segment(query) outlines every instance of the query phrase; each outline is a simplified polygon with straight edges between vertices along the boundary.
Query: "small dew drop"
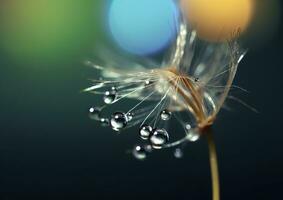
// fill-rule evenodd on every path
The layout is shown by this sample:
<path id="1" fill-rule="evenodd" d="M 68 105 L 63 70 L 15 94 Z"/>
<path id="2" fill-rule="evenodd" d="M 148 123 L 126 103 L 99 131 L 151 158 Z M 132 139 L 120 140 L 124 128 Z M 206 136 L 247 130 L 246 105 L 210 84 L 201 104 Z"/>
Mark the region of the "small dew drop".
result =
<path id="1" fill-rule="evenodd" d="M 168 132 L 164 129 L 156 129 L 150 138 L 150 142 L 151 142 L 153 148 L 157 149 L 161 149 L 169 140 L 169 136 Z"/>
<path id="2" fill-rule="evenodd" d="M 167 110 L 163 110 L 160 114 L 162 120 L 166 121 L 170 119 L 172 114 L 171 112 Z"/>
<path id="3" fill-rule="evenodd" d="M 114 86 L 111 87 L 112 92 L 117 92 L 117 88 Z"/>
<path id="4" fill-rule="evenodd" d="M 190 128 L 192 128 L 190 124 L 186 124 L 185 127 L 185 129 L 188 131 L 192 129 Z"/>
<path id="5" fill-rule="evenodd" d="M 151 153 L 153 151 L 152 146 L 148 144 L 149 145 L 145 145 L 144 147 L 146 151 L 146 152 Z"/>
<path id="6" fill-rule="evenodd" d="M 89 115 L 90 119 L 94 120 L 99 121 L 101 116 L 100 117 L 101 113 L 101 109 L 97 107 L 91 107 L 89 110 Z"/>
<path id="7" fill-rule="evenodd" d="M 101 126 L 106 127 L 110 126 L 109 125 L 109 119 L 105 118 L 101 118 L 100 121 Z"/>
<path id="8" fill-rule="evenodd" d="M 174 157 L 179 159 L 183 157 L 183 152 L 180 148 L 176 148 L 178 149 L 175 149 L 174 153 Z"/>
<path id="9" fill-rule="evenodd" d="M 135 146 L 132 152 L 133 156 L 137 159 L 139 160 L 143 160 L 146 159 L 147 155 L 147 152 L 146 151 L 143 147 L 139 146 Z"/>
<path id="10" fill-rule="evenodd" d="M 148 86 L 153 84 L 154 82 L 150 80 L 146 80 L 145 82 L 145 86 Z"/>
<path id="11" fill-rule="evenodd" d="M 200 136 L 199 133 L 194 130 L 190 130 L 187 134 L 187 139 L 192 142 L 197 142 L 195 141 L 199 140 Z"/>
<path id="12" fill-rule="evenodd" d="M 113 130 L 118 131 L 119 131 L 127 126 L 128 120 L 128 119 L 125 113 L 119 112 L 117 112 L 113 114 L 110 121 L 111 126 Z"/>
<path id="13" fill-rule="evenodd" d="M 133 119 L 134 115 L 133 113 L 128 113 L 127 116 L 128 121 L 131 121 Z"/>
<path id="14" fill-rule="evenodd" d="M 116 91 L 112 89 L 111 91 L 106 91 L 103 98 L 105 104 L 111 104 L 115 101 L 116 97 L 116 93 L 117 93 Z"/>
<path id="15" fill-rule="evenodd" d="M 139 134 L 140 132 L 140 137 L 145 140 L 147 140 L 151 134 L 153 129 L 152 128 L 152 127 L 147 125 L 143 125 L 140 129 Z"/>

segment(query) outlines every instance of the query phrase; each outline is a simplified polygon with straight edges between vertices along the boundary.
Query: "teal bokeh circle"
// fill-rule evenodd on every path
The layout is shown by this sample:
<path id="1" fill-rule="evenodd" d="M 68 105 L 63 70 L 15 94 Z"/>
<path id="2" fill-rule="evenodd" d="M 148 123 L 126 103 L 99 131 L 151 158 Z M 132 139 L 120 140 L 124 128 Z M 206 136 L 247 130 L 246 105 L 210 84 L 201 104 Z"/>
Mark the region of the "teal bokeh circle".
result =
<path id="1" fill-rule="evenodd" d="M 108 16 L 108 23 L 111 34 L 120 47 L 131 53 L 139 55 L 148 55 L 156 53 L 168 46 L 177 33 L 179 10 L 174 0 L 112 0 L 110 4 Z"/>

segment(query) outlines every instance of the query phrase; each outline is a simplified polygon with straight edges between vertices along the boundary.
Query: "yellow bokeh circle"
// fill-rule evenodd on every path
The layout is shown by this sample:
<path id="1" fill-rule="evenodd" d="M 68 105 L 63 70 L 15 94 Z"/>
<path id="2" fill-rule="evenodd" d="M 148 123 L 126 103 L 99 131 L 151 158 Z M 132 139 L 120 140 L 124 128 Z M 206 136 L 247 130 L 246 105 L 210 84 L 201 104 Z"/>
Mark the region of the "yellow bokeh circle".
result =
<path id="1" fill-rule="evenodd" d="M 254 5 L 254 0 L 181 0 L 181 5 L 186 15 L 189 22 L 197 31 L 199 37 L 206 40 L 213 41 L 219 41 L 228 40 L 236 37 L 247 29 L 251 20 L 253 15 Z"/>

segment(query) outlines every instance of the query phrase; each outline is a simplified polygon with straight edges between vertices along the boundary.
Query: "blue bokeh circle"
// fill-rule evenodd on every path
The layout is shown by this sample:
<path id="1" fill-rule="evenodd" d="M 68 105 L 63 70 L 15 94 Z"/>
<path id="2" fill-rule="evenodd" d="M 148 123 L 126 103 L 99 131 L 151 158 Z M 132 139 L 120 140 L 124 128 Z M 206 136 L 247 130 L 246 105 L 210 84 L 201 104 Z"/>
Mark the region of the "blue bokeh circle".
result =
<path id="1" fill-rule="evenodd" d="M 108 23 L 111 34 L 119 46 L 123 49 L 131 53 L 139 55 L 150 55 L 158 52 L 167 47 L 176 36 L 177 32 L 179 14 L 179 10 L 174 0 L 112 0 L 110 4 L 108 16 Z"/>

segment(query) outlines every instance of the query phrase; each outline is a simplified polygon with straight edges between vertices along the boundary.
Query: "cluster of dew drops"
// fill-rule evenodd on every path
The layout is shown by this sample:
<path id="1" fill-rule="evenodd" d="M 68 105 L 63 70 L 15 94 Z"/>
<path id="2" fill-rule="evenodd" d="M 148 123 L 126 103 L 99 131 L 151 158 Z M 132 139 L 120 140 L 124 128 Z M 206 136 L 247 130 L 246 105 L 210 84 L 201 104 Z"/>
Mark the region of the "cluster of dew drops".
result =
<path id="1" fill-rule="evenodd" d="M 101 107 L 92 106 L 94 107 L 89 108 L 89 116 L 92 120 L 100 122 L 101 126 L 106 127 L 111 127 L 115 131 L 119 132 L 126 128 L 129 122 L 133 119 L 134 115 L 133 113 L 116 112 L 112 114 L 110 118 L 101 117 L 101 115 L 103 108 L 114 103 L 117 98 L 117 90 L 114 86 L 109 90 L 104 93 L 103 100 L 105 105 Z M 169 141 L 169 135 L 165 128 L 154 128 L 150 125 L 142 124 L 139 129 L 139 135 L 141 139 L 149 143 L 145 145 L 137 145 L 133 148 L 131 152 L 134 157 L 139 160 L 143 160 L 147 158 L 147 155 L 155 149 L 162 149 Z M 161 120 L 165 121 L 169 121 L 172 115 L 171 111 L 164 109 L 159 114 Z M 182 148 L 176 148 L 173 154 L 175 158 L 183 158 L 183 152 Z M 200 137 L 197 135 L 192 135 L 191 141 L 196 141 Z M 187 123 L 186 129 L 190 130 L 191 126 Z"/>

